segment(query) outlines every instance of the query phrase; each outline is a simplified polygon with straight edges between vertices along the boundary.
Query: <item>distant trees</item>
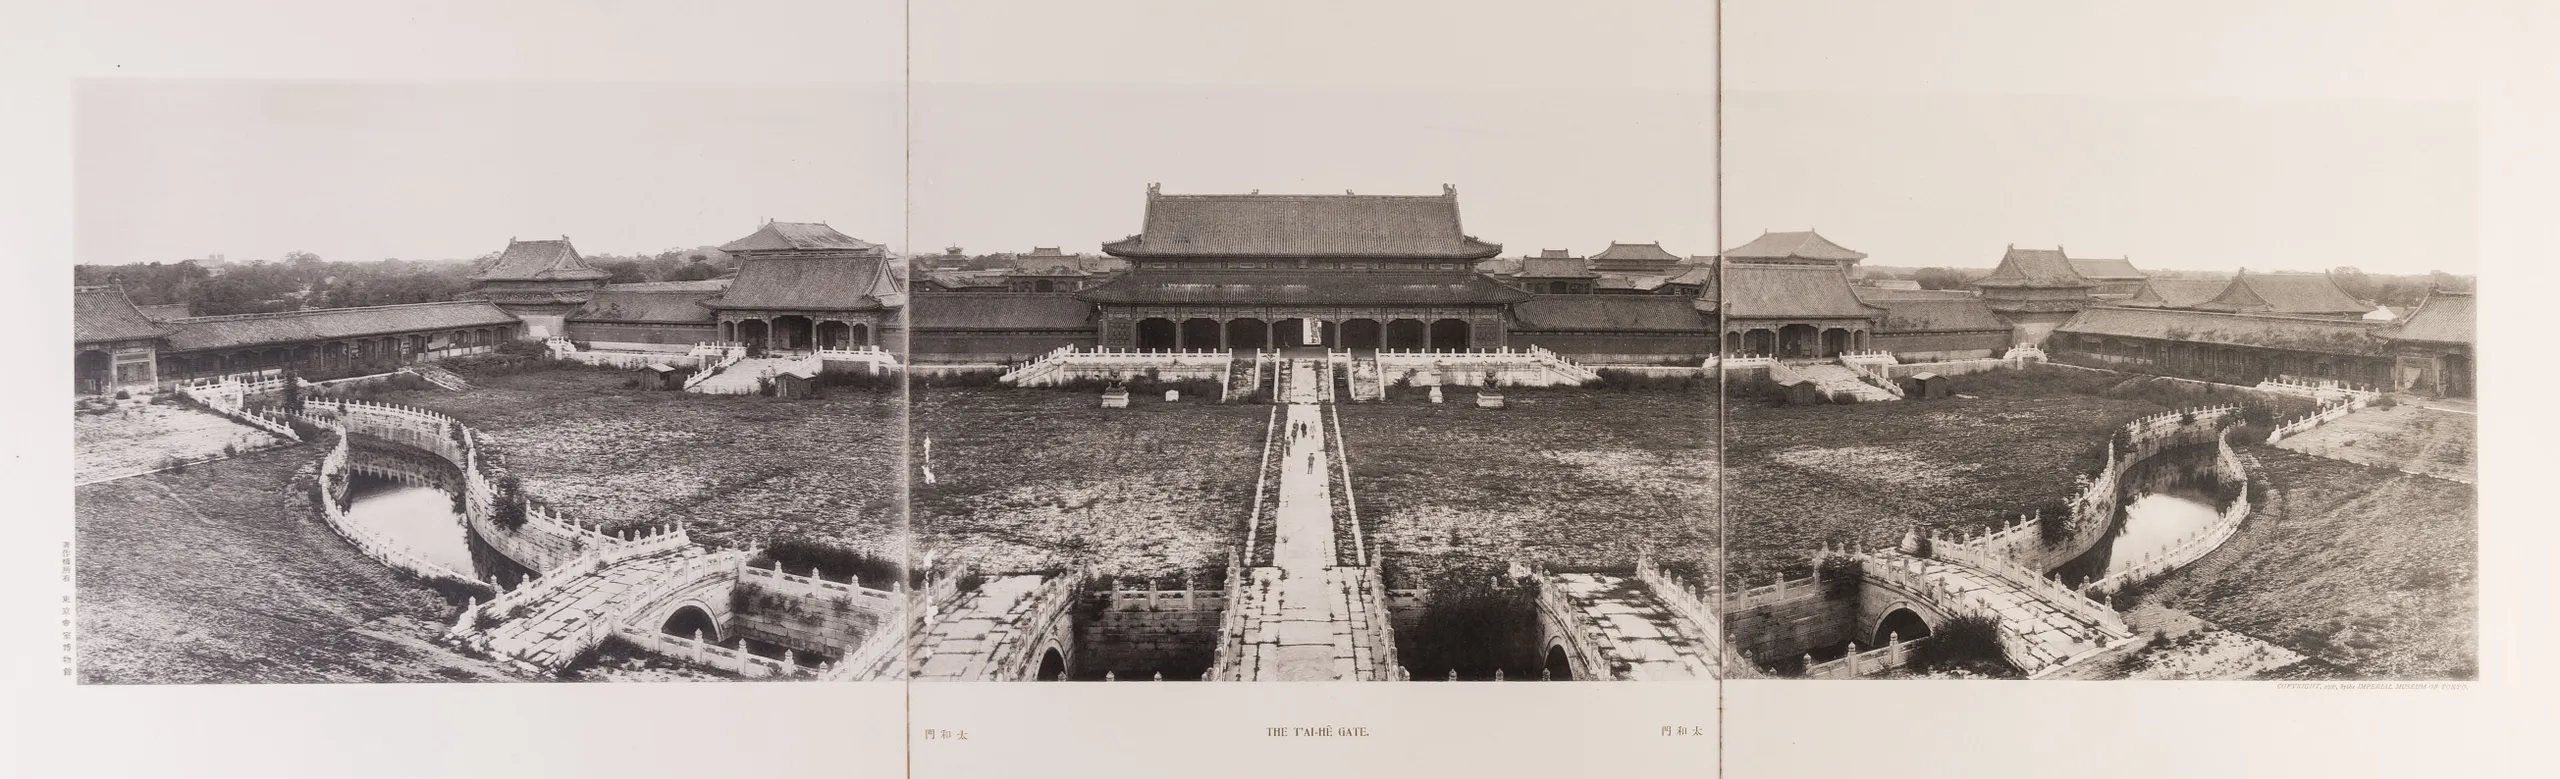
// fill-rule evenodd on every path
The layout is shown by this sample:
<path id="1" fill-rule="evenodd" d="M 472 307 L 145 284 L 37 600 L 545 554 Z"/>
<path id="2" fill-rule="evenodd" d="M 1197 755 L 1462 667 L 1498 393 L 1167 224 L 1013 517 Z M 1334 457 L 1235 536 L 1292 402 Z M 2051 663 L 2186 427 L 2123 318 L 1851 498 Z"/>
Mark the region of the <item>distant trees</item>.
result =
<path id="1" fill-rule="evenodd" d="M 1922 289 L 1933 290 L 1963 289 L 1969 280 L 1968 275 L 1959 269 L 1940 267 L 1919 268 L 1912 276 Z"/>
<path id="2" fill-rule="evenodd" d="M 494 264 L 499 253 L 491 252 L 470 260 L 383 260 L 367 262 L 330 261 L 308 251 L 287 252 L 281 260 L 220 263 L 194 260 L 106 265 L 80 265 L 73 268 L 76 285 L 120 284 L 135 303 L 142 305 L 189 303 L 194 315 L 203 316 L 444 301 L 456 299 L 473 286 L 469 276 Z M 645 255 L 589 255 L 589 263 L 611 274 L 610 283 L 717 279 L 725 269 L 726 256 L 708 248 L 672 249 Z"/>

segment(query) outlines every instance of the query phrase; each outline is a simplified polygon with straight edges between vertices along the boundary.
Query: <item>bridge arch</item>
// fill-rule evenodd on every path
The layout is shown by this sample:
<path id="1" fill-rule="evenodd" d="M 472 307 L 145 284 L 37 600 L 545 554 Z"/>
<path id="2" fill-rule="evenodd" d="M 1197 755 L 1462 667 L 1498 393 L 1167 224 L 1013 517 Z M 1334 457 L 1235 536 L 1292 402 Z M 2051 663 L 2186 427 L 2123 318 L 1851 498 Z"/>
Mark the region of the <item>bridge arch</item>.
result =
<path id="1" fill-rule="evenodd" d="M 666 634 L 689 638 L 698 631 L 704 640 L 716 643 L 722 640 L 719 624 L 708 607 L 696 601 L 687 601 L 673 609 L 661 623 L 660 630 Z"/>
<path id="2" fill-rule="evenodd" d="M 1067 679 L 1067 671 L 1064 655 L 1054 645 L 1043 651 L 1035 680 L 1040 681 L 1061 681 Z"/>
<path id="3" fill-rule="evenodd" d="M 1561 643 L 1553 643 L 1548 647 L 1543 663 L 1546 679 L 1553 681 L 1570 681 L 1576 678 L 1571 660 Z"/>
<path id="4" fill-rule="evenodd" d="M 1869 647 L 1878 647 L 1886 645 L 1889 639 L 1908 641 L 1929 636 L 1935 627 L 1909 603 L 1897 603 L 1887 609 L 1871 633 Z"/>

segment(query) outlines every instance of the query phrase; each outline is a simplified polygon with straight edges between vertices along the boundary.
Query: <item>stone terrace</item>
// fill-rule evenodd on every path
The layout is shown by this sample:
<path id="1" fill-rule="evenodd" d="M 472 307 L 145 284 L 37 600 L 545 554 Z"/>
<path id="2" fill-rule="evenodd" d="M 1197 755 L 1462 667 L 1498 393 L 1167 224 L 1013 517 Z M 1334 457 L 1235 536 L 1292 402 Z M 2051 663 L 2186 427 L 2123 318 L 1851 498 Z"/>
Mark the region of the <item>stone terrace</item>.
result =
<path id="1" fill-rule="evenodd" d="M 2279 441 L 2280 448 L 2317 456 L 2476 484 L 2476 414 L 2425 408 L 2415 402 L 2404 402 L 2391 408 L 2366 408 Z"/>

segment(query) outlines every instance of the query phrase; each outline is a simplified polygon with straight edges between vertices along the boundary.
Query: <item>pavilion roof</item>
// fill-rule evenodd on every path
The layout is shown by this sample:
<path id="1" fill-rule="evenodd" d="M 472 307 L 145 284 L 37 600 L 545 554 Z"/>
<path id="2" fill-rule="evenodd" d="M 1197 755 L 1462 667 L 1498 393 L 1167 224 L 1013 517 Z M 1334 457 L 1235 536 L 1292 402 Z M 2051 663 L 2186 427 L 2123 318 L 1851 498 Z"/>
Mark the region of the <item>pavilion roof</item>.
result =
<path id="1" fill-rule="evenodd" d="M 2087 288 L 2096 286 L 2076 271 L 2062 249 L 2021 249 L 2011 246 L 2006 251 L 1999 265 L 1988 276 L 1973 282 L 1978 287 L 2055 288 Z"/>
<path id="2" fill-rule="evenodd" d="M 157 338 L 168 334 L 170 329 L 146 316 L 119 287 L 110 286 L 74 287 L 74 334 L 76 343 L 80 343 Z"/>
<path id="3" fill-rule="evenodd" d="M 769 221 L 747 236 L 724 244 L 718 248 L 724 252 L 850 251 L 874 251 L 882 249 L 880 245 L 850 237 L 823 223 L 806 223 Z"/>
<path id="4" fill-rule="evenodd" d="M 1721 307 L 1723 316 L 1730 319 L 1804 317 L 1813 318 L 1868 317 L 1880 315 L 1884 309 L 1861 301 L 1838 264 L 1767 264 L 1727 262 L 1720 277 L 1712 280 L 1702 292 L 1700 306 L 1708 308 Z"/>
<path id="5" fill-rule="evenodd" d="M 2126 306 L 2164 308 L 2193 308 L 2220 295 L 2232 283 L 2226 279 L 2195 279 L 2151 278 L 2146 280 L 2142 288 L 2121 303 Z"/>
<path id="6" fill-rule="evenodd" d="M 2476 321 L 2475 298 L 2471 293 L 2438 290 L 2429 294 L 2416 309 L 2398 322 L 2383 329 L 2381 335 L 2396 340 L 2474 345 Z"/>
<path id="7" fill-rule="evenodd" d="M 1821 236 L 1814 230 L 1769 232 L 1741 246 L 1726 250 L 1724 257 L 1735 260 L 1806 260 L 1836 262 L 1864 260 L 1868 255 L 1841 246 Z"/>
<path id="8" fill-rule="evenodd" d="M 608 279 L 611 274 L 588 264 L 577 252 L 567 238 L 554 240 L 510 241 L 507 247 L 490 267 L 470 277 L 479 281 L 577 281 Z"/>
<path id="9" fill-rule="evenodd" d="M 882 257 L 836 255 L 812 257 L 783 256 L 749 256 L 723 294 L 706 299 L 704 304 L 713 308 L 734 309 L 863 310 L 883 308 L 886 296 L 903 294 L 904 288 Z"/>
<path id="10" fill-rule="evenodd" d="M 2326 273 L 2286 274 L 2250 273 L 2243 271 L 2215 298 L 2195 305 L 2197 309 L 2254 313 L 2336 315 L 2361 315 L 2372 310 L 2372 306 L 2358 300 L 2341 288 Z"/>

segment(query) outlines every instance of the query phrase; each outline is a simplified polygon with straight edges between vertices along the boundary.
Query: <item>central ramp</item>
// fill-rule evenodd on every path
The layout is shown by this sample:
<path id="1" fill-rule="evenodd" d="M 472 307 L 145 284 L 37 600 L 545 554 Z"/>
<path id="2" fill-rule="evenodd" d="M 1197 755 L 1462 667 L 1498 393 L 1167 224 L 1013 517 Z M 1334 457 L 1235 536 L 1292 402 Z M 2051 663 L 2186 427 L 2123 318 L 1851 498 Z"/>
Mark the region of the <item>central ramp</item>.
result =
<path id="1" fill-rule="evenodd" d="M 1242 681 L 1388 680 L 1398 676 L 1379 579 L 1371 568 L 1339 565 L 1331 481 L 1335 472 L 1328 454 L 1316 360 L 1296 359 L 1288 361 L 1289 378 L 1285 422 L 1271 434 L 1286 437 L 1274 521 L 1272 565 L 1254 568 L 1229 607 L 1220 663 L 1212 671 L 1213 678 Z"/>

